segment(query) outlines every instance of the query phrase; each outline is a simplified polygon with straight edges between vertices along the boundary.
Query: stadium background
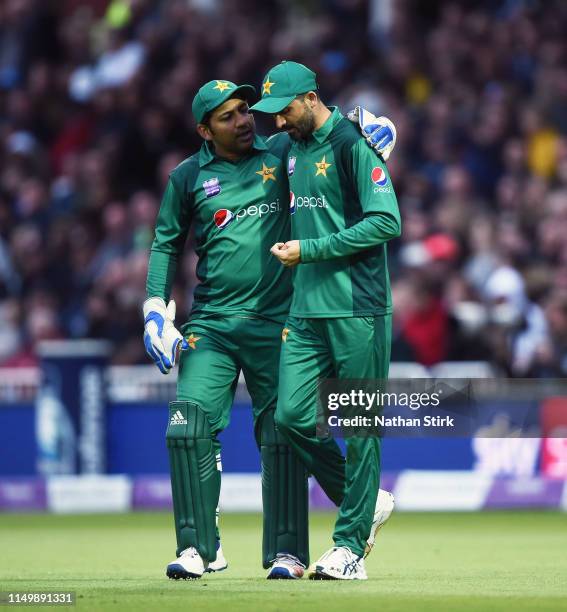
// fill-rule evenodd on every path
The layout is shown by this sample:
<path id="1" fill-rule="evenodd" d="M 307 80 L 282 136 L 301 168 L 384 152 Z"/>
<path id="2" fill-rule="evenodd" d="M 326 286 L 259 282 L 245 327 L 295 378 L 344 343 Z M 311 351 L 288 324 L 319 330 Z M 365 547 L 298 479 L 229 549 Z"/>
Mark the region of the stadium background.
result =
<path id="1" fill-rule="evenodd" d="M 85 1 L 5 0 L 0 9 L 0 509 L 120 510 L 169 507 L 169 490 L 165 447 L 166 403 L 174 395 L 174 383 L 148 365 L 141 340 L 141 313 L 152 230 L 168 171 L 200 145 L 190 113 L 190 100 L 201 83 L 215 77 L 259 85 L 266 68 L 286 57 L 304 62 L 318 72 L 323 99 L 346 110 L 357 104 L 390 117 L 397 126 L 399 141 L 388 164 L 403 213 L 403 235 L 389 250 L 395 308 L 392 376 L 564 378 L 567 368 L 567 45 L 567 4 L 559 1 L 513 0 L 468 2 L 328 0 L 265 2 L 253 0 Z M 567 444 L 559 438 L 386 440 L 384 446 L 385 484 L 394 488 L 401 509 L 472 510 L 497 507 L 567 508 Z M 259 462 L 253 441 L 248 397 L 242 387 L 224 440 L 223 508 L 259 509 Z M 70 359 L 53 365 L 67 399 L 47 403 L 41 392 L 40 346 L 67 351 Z M 87 431 L 75 368 L 84 359 L 102 389 Z M 190 309 L 196 254 L 188 247 L 173 291 L 180 319 Z M 109 343 L 108 369 L 92 340 Z M 314 508 L 326 505 L 316 487 L 311 491 Z M 53 476 L 76 471 L 92 475 L 82 479 Z M 268 134 L 273 126 L 259 118 L 258 131 Z"/>

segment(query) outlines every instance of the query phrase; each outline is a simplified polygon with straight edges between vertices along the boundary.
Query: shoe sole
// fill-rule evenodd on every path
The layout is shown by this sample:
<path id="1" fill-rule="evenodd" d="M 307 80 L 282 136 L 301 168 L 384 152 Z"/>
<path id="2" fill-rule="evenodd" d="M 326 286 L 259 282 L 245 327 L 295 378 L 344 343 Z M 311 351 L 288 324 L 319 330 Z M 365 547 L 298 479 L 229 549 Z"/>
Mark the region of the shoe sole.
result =
<path id="1" fill-rule="evenodd" d="M 322 570 L 323 569 L 319 566 L 315 568 L 315 571 L 309 574 L 309 579 L 312 580 L 338 580 L 338 579 L 329 575 L 324 573 Z"/>
<path id="2" fill-rule="evenodd" d="M 217 573 L 225 570 L 228 568 L 228 564 L 226 564 L 226 565 L 220 568 L 213 569 L 209 567 L 205 569 L 205 572 L 203 573 Z"/>
<path id="3" fill-rule="evenodd" d="M 325 573 L 321 566 L 317 566 L 314 572 L 310 573 L 308 577 L 311 580 L 317 580 L 324 581 L 322 580 L 337 581 L 348 581 L 365 580 L 362 578 L 341 578 L 335 577 Z"/>
<path id="4" fill-rule="evenodd" d="M 193 580 L 201 578 L 201 576 L 187 571 L 182 566 L 177 564 L 169 565 L 166 570 L 166 574 L 169 579 L 176 580 L 181 580 L 179 579 L 188 580 Z"/>

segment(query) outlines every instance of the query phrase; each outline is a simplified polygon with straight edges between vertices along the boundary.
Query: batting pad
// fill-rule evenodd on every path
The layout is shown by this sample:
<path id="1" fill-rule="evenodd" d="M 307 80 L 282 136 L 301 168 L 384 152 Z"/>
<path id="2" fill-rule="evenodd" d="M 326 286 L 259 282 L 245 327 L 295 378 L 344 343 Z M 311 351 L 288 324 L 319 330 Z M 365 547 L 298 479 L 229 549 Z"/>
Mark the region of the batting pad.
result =
<path id="1" fill-rule="evenodd" d="M 263 566 L 268 569 L 278 553 L 288 553 L 296 556 L 307 567 L 309 563 L 308 512 L 308 486 L 306 470 L 296 457 L 284 437 L 275 428 L 273 410 L 268 410 L 260 416 L 261 421 L 259 429 L 262 470 L 263 531 Z"/>
<path id="2" fill-rule="evenodd" d="M 204 560 L 211 562 L 216 559 L 216 509 L 218 505 L 220 490 L 220 472 L 217 468 L 217 462 L 209 423 L 206 413 L 196 404 L 184 401 L 174 401 L 169 404 L 169 421 L 166 437 L 170 466 L 175 525 L 177 540 L 177 557 L 185 549 L 191 546 L 195 547 Z"/>

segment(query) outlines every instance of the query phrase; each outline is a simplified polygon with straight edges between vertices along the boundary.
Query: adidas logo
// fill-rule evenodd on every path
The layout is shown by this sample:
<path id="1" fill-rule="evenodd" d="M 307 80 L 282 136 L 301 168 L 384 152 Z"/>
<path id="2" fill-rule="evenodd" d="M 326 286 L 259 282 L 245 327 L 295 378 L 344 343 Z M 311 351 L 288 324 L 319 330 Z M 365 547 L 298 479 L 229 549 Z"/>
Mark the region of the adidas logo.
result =
<path id="1" fill-rule="evenodd" d="M 183 425 L 187 424 L 187 421 L 184 416 L 180 411 L 181 410 L 177 410 L 177 412 L 171 416 L 170 423 L 170 425 Z"/>

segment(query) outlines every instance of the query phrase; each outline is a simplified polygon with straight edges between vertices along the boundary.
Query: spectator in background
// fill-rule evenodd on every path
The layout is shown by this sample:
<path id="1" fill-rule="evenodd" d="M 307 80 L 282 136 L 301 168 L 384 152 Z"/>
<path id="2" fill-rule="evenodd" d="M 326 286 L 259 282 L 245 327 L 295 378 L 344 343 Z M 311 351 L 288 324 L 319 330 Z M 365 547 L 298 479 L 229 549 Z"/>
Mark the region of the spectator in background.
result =
<path id="1" fill-rule="evenodd" d="M 116 363 L 145 363 L 137 316 L 131 307 L 144 295 L 144 263 L 160 195 L 171 170 L 197 146 L 188 106 L 198 86 L 213 74 L 227 74 L 236 82 L 259 82 L 266 69 L 284 58 L 308 62 L 321 76 L 322 96 L 347 108 L 357 103 L 393 118 L 399 131 L 396 150 L 388 165 L 400 202 L 405 233 L 391 251 L 392 282 L 397 315 L 395 323 L 400 359 L 416 359 L 427 365 L 446 359 L 489 359 L 506 375 L 541 375 L 564 372 L 564 297 L 567 290 L 567 101 L 567 5 L 560 0 L 480 3 L 359 0 L 292 1 L 275 14 L 270 4 L 256 0 L 193 1 L 107 0 L 82 1 L 6 0 L 0 3 L 0 230 L 0 321 L 5 339 L 0 364 L 32 350 L 39 337 L 101 337 L 114 341 Z M 174 290 L 179 309 L 189 308 L 194 282 L 192 249 L 186 249 Z M 38 293 L 50 299 L 28 310 Z M 499 316 L 515 307 L 517 322 Z"/>

